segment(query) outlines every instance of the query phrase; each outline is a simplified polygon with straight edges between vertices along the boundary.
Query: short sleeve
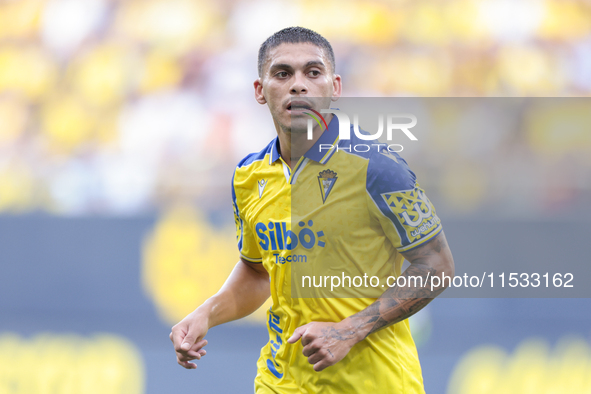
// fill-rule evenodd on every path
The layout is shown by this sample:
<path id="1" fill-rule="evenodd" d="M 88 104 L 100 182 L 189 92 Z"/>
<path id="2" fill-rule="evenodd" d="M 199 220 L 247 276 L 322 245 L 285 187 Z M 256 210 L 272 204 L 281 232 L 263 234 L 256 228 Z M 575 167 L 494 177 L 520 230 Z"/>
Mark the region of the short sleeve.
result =
<path id="1" fill-rule="evenodd" d="M 368 165 L 367 182 L 366 186 L 368 195 L 371 199 L 370 209 L 378 219 L 386 235 L 399 252 L 404 252 L 427 242 L 442 230 L 441 222 L 432 203 L 417 182 L 415 174 L 411 171 L 406 162 L 398 154 L 385 152 L 372 155 Z"/>
<path id="2" fill-rule="evenodd" d="M 236 193 L 235 180 L 237 175 L 235 170 L 232 180 L 232 195 L 233 209 L 236 228 L 236 237 L 240 256 L 245 260 L 255 263 L 262 263 L 262 258 L 255 237 L 247 221 L 243 216 L 240 207 L 241 200 L 240 192 Z"/>

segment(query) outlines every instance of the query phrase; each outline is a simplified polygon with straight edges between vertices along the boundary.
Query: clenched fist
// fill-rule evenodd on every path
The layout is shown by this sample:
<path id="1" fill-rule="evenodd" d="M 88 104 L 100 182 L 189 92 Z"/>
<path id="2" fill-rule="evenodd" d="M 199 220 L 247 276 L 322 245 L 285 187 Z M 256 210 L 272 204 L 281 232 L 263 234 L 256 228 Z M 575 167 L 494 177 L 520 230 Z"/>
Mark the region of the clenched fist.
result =
<path id="1" fill-rule="evenodd" d="M 300 338 L 303 346 L 303 355 L 307 357 L 310 364 L 313 364 L 313 369 L 317 372 L 335 364 L 344 358 L 350 350 L 360 339 L 355 330 L 341 322 L 337 323 L 323 322 L 312 322 L 297 328 L 287 342 L 292 344 L 297 342 Z"/>

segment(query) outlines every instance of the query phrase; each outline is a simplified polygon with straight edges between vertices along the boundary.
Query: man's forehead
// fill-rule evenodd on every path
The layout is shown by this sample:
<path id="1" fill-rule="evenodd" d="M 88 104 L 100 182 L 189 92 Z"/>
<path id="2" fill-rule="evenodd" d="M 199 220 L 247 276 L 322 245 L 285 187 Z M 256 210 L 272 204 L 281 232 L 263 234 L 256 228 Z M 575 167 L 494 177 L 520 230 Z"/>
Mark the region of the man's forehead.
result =
<path id="1" fill-rule="evenodd" d="M 324 50 L 320 47 L 314 44 L 305 42 L 307 43 L 283 43 L 269 50 L 265 64 L 265 68 L 270 67 L 275 64 L 289 64 L 293 66 L 303 65 L 311 61 L 319 61 L 323 63 L 328 67 L 329 60 L 328 60 Z"/>

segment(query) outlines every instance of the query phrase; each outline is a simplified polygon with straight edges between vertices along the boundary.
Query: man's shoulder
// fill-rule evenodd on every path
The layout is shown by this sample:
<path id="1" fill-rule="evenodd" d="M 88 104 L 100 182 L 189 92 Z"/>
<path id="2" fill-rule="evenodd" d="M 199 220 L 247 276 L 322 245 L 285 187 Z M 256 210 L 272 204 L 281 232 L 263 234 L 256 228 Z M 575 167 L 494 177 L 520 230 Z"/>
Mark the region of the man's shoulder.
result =
<path id="1" fill-rule="evenodd" d="M 232 176 L 232 199 L 236 205 L 240 200 L 240 206 L 245 202 L 244 198 L 248 199 L 255 195 L 260 198 L 266 186 L 267 180 L 267 174 L 271 171 L 277 171 L 270 165 L 278 154 L 276 147 L 276 137 L 259 152 L 247 154 L 237 165 Z"/>
<path id="2" fill-rule="evenodd" d="M 239 162 L 236 169 L 245 169 L 251 166 L 252 164 L 266 160 L 268 163 L 273 153 L 274 145 L 276 142 L 276 138 L 275 138 L 259 152 L 251 153 L 247 155 L 241 160 Z"/>
<path id="3" fill-rule="evenodd" d="M 381 193 L 386 192 L 394 192 L 414 189 L 416 182 L 416 177 L 405 160 L 387 144 L 376 141 L 366 141 L 362 140 L 353 134 L 350 140 L 341 140 L 339 143 L 339 150 L 361 158 L 367 161 L 367 176 L 366 185 L 368 190 Z M 368 133 L 362 130 L 362 134 L 368 134 Z"/>
<path id="4" fill-rule="evenodd" d="M 260 174 L 265 174 L 273 169 L 269 165 L 272 163 L 278 153 L 276 147 L 275 148 L 276 139 L 274 139 L 260 151 L 255 153 L 250 153 L 240 160 L 235 169 L 232 178 L 233 189 L 256 189 L 256 184 L 260 179 Z"/>
<path id="5" fill-rule="evenodd" d="M 414 189 L 417 181 L 414 173 L 409 167 L 406 161 L 397 153 L 388 150 L 388 146 L 384 144 L 379 151 L 377 149 L 368 156 L 367 181 L 367 189 L 377 193 L 405 191 Z"/>

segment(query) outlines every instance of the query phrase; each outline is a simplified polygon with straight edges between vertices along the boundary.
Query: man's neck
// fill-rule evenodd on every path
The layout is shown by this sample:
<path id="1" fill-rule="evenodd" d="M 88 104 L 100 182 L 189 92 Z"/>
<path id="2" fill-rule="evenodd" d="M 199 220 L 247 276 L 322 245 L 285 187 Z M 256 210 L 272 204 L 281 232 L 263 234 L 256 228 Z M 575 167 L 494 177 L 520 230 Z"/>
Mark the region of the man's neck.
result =
<path id="1" fill-rule="evenodd" d="M 277 124 L 276 126 L 279 142 L 279 152 L 282 158 L 290 168 L 293 168 L 292 163 L 296 164 L 301 157 L 316 143 L 325 130 L 320 127 L 320 125 L 316 125 L 313 129 L 313 137 L 310 141 L 307 137 L 307 133 L 294 133 L 283 131 Z M 325 117 L 328 125 L 332 119 L 332 114 L 330 117 Z"/>

